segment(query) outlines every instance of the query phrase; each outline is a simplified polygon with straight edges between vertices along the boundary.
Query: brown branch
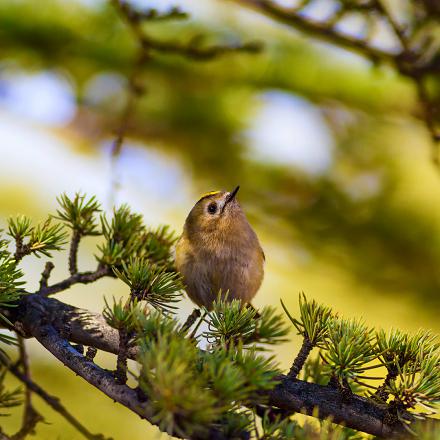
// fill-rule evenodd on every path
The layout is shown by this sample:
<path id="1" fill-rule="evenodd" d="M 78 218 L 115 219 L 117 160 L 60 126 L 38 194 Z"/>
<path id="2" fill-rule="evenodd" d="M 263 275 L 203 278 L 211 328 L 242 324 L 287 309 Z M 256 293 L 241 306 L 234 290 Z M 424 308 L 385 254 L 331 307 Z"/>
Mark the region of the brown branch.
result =
<path id="1" fill-rule="evenodd" d="M 109 326 L 101 315 L 73 307 L 54 299 L 34 294 L 23 297 L 19 307 L 11 310 L 16 315 L 8 315 L 9 319 L 20 322 L 26 333 L 37 338 L 44 346 L 71 369 L 107 395 L 145 418 L 150 419 L 151 413 L 147 403 L 139 401 L 137 392 L 124 385 L 119 385 L 112 374 L 99 368 L 80 354 L 59 336 L 62 327 L 69 321 L 69 339 L 73 342 L 94 347 L 117 354 L 119 347 L 119 332 Z M 281 383 L 272 390 L 265 393 L 271 406 L 289 412 L 302 412 L 317 417 L 315 408 L 319 408 L 319 418 L 332 417 L 334 422 L 378 436 L 387 436 L 402 432 L 404 426 L 399 422 L 387 422 L 388 406 L 378 404 L 373 401 L 353 394 L 347 402 L 342 399 L 339 390 L 329 386 L 323 386 L 299 380 L 292 381 L 286 376 L 281 376 Z M 137 348 L 131 347 L 127 354 L 128 358 L 135 359 L 137 355 Z"/>
<path id="2" fill-rule="evenodd" d="M 78 283 L 85 284 L 91 283 L 105 276 L 110 276 L 112 273 L 109 267 L 105 266 L 99 266 L 96 271 L 90 272 L 76 273 L 68 278 L 58 283 L 52 285 L 50 286 L 42 287 L 40 282 L 40 289 L 36 292 L 34 292 L 44 296 L 48 296 L 60 292 L 69 288 L 73 285 Z"/>
<path id="3" fill-rule="evenodd" d="M 30 434 L 34 433 L 36 425 L 40 422 L 44 420 L 42 416 L 35 409 L 32 404 L 32 391 L 26 381 L 25 386 L 25 396 L 23 417 L 22 421 L 22 425 L 20 429 L 16 434 L 12 436 L 12 440 L 23 440 Z M 29 382 L 31 379 L 30 368 L 28 356 L 23 337 L 17 334 L 18 340 L 19 352 L 20 354 L 18 364 L 22 366 L 23 370 L 23 375 Z"/>
<path id="4" fill-rule="evenodd" d="M 333 26 L 327 24 L 299 14 L 293 9 L 284 7 L 267 0 L 232 0 L 238 3 L 262 13 L 267 16 L 307 34 L 325 41 L 358 53 L 373 60 L 394 63 L 395 59 L 395 53 L 379 49 L 368 44 L 364 39 L 352 37 L 347 34 L 335 30 Z"/>
<path id="5" fill-rule="evenodd" d="M 200 309 L 197 308 L 196 307 L 188 317 L 183 325 L 182 324 L 181 330 L 184 334 L 186 332 L 193 326 L 197 319 L 201 316 L 201 312 Z"/>
<path id="6" fill-rule="evenodd" d="M 397 378 L 398 374 L 398 370 L 396 366 L 391 365 L 390 367 L 386 367 L 388 368 L 388 372 L 386 377 L 382 385 L 378 387 L 374 395 L 376 397 L 384 402 L 388 401 L 389 393 L 387 392 L 387 388 L 391 381 Z"/>
<path id="7" fill-rule="evenodd" d="M 115 373 L 115 376 L 119 384 L 125 384 L 127 381 L 127 370 L 128 348 L 129 336 L 127 330 L 123 329 L 119 329 L 119 347 L 117 357 L 117 365 Z"/>
<path id="8" fill-rule="evenodd" d="M 7 365 L 9 371 L 19 380 L 24 383 L 27 389 L 28 389 L 45 401 L 49 406 L 57 412 L 85 437 L 90 440 L 103 440 L 107 439 L 101 434 L 94 434 L 89 431 L 63 406 L 58 398 L 49 394 L 42 388 L 19 370 L 16 365 L 9 363 Z M 2 359 L 3 363 L 7 363 L 7 359 Z M 11 438 L 15 440 L 15 436 Z"/>
<path id="9" fill-rule="evenodd" d="M 298 375 L 302 369 L 310 353 L 313 348 L 313 345 L 307 335 L 303 340 L 301 348 L 297 356 L 294 361 L 292 366 L 287 376 L 291 379 L 296 379 Z"/>
<path id="10" fill-rule="evenodd" d="M 329 43 L 355 52 L 375 62 L 385 62 L 390 64 L 403 75 L 411 79 L 415 85 L 423 110 L 423 118 L 433 142 L 433 160 L 436 165 L 440 163 L 438 148 L 440 143 L 440 129 L 438 119 L 439 107 L 433 103 L 426 89 L 425 79 L 428 74 L 436 75 L 439 71 L 435 63 L 427 65 L 418 65 L 422 55 L 413 51 L 404 30 L 380 0 L 375 0 L 370 6 L 387 21 L 400 44 L 400 50 L 392 51 L 383 50 L 372 45 L 367 39 L 353 37 L 337 30 L 332 22 L 317 21 L 300 13 L 301 6 L 297 8 L 289 8 L 281 6 L 270 0 L 232 0 L 263 14 L 279 22 L 287 25 L 313 37 L 323 40 Z"/>
<path id="11" fill-rule="evenodd" d="M 40 291 L 48 287 L 48 281 L 50 277 L 51 273 L 55 266 L 54 266 L 53 262 L 49 261 L 45 263 L 45 268 L 41 275 L 40 284 L 39 282 Z"/>
<path id="12" fill-rule="evenodd" d="M 152 424 L 156 424 L 157 420 L 154 416 L 154 412 L 147 397 L 138 389 L 133 389 L 124 384 L 118 384 L 113 375 L 113 374 L 101 368 L 92 362 L 88 361 L 83 355 L 79 353 L 65 340 L 60 335 L 53 325 L 47 323 L 47 318 L 44 311 L 38 307 L 27 309 L 27 328 L 34 337 L 50 352 L 67 367 L 116 402 L 121 404 L 148 421 Z M 189 439 L 200 440 L 204 438 L 214 438 L 221 440 L 226 440 L 223 434 L 214 427 L 211 427 L 207 437 L 205 431 L 199 435 L 197 432 L 188 437 Z M 169 432 L 170 435 L 178 436 L 176 432 Z M 45 299 L 40 297 L 41 301 Z"/>
<path id="13" fill-rule="evenodd" d="M 280 382 L 269 394 L 269 404 L 276 407 L 289 412 L 300 412 L 316 417 L 318 409 L 320 419 L 331 417 L 333 422 L 380 437 L 389 437 L 406 432 L 402 423 L 397 421 L 392 424 L 385 423 L 388 413 L 388 406 L 375 404 L 366 398 L 353 394 L 348 402 L 343 400 L 339 391 L 333 387 L 320 385 L 302 381 L 292 381 L 284 375 Z"/>
<path id="14" fill-rule="evenodd" d="M 250 42 L 236 45 L 218 44 L 203 47 L 198 44 L 202 37 L 200 34 L 185 44 L 180 41 L 164 41 L 147 35 L 141 26 L 143 19 L 125 3 L 119 0 L 112 0 L 112 3 L 116 9 L 132 31 L 140 47 L 149 54 L 152 51 L 168 54 L 180 55 L 193 60 L 204 61 L 211 60 L 228 53 L 235 52 L 246 52 L 251 53 L 260 52 L 262 45 L 258 42 Z"/>
<path id="15" fill-rule="evenodd" d="M 178 41 L 160 41 L 144 34 L 141 39 L 141 44 L 145 49 L 157 51 L 157 52 L 184 56 L 192 60 L 202 61 L 206 61 L 218 58 L 220 56 L 231 53 L 238 52 L 257 53 L 261 51 L 263 45 L 259 42 L 251 42 L 240 44 L 230 45 L 218 44 L 207 46 L 200 46 L 197 44 L 199 40 L 198 36 L 194 38 L 187 43 L 181 43 Z"/>
<path id="16" fill-rule="evenodd" d="M 73 229 L 72 239 L 71 239 L 69 255 L 69 271 L 72 276 L 76 274 L 78 272 L 77 263 L 78 250 L 79 244 L 81 237 L 81 232 L 77 229 Z"/>

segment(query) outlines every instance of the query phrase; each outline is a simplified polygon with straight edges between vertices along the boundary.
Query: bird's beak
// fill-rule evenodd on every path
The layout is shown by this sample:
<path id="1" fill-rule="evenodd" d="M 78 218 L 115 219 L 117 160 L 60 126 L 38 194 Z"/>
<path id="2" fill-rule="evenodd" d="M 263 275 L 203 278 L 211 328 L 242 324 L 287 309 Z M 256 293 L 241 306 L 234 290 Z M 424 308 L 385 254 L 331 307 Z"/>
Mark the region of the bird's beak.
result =
<path id="1" fill-rule="evenodd" d="M 226 199 L 224 204 L 223 209 L 224 211 L 224 209 L 228 203 L 230 203 L 235 198 L 237 193 L 238 193 L 240 186 L 238 186 L 231 192 L 230 192 Z"/>

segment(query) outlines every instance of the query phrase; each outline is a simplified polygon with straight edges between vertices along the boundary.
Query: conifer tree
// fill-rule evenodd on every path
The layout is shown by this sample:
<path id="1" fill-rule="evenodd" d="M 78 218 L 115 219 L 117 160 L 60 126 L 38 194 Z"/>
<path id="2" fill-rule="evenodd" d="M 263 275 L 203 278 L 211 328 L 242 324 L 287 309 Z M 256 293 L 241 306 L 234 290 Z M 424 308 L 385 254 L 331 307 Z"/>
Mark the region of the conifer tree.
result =
<path id="1" fill-rule="evenodd" d="M 63 364 L 95 388 L 168 434 L 184 439 L 289 439 L 359 439 L 361 433 L 380 437 L 435 438 L 440 432 L 434 416 L 440 401 L 440 342 L 434 334 L 422 330 L 412 336 L 395 329 L 389 332 L 371 328 L 361 321 L 341 316 L 303 294 L 299 296 L 300 314 L 295 318 L 283 304 L 285 316 L 269 305 L 258 311 L 220 294 L 212 309 L 191 314 L 185 323 L 175 317 L 184 291 L 182 279 L 173 267 L 172 249 L 177 236 L 166 226 L 153 229 L 144 224 L 143 218 L 124 205 L 114 210 L 111 216 L 103 214 L 96 198 L 78 194 L 71 198 L 64 194 L 58 199 L 59 209 L 43 223 L 34 225 L 31 219 L 21 216 L 8 219 L 9 229 L 2 233 L 0 260 L 0 314 L 2 326 L 14 333 L 1 336 L 0 407 L 4 416 L 11 406 L 23 405 L 23 425 L 17 434 L 1 433 L 3 439 L 23 439 L 36 430 L 43 417 L 32 406 L 32 395 L 38 395 L 75 426 L 88 439 L 104 439 L 103 434 L 93 434 L 69 413 L 65 406 L 31 379 L 25 338 L 34 338 Z M 75 308 L 52 297 L 57 293 L 74 288 L 77 284 L 97 282 L 102 277 L 117 278 L 128 287 L 126 299 L 107 301 L 101 315 Z M 282 371 L 271 352 L 271 346 L 288 341 L 290 329 L 295 329 L 304 341 L 287 374 Z M 38 289 L 33 292 L 23 288 L 25 275 L 20 268 L 21 260 L 32 256 L 49 258 L 44 267 Z M 82 238 L 94 234 L 102 239 L 96 250 L 96 267 L 89 271 L 79 271 L 77 257 Z M 68 244 L 69 278 L 51 283 L 52 255 Z M 115 354 L 114 371 L 107 371 L 94 360 L 98 349 Z M 4 378 L 11 373 L 23 383 L 23 389 L 6 389 Z M 303 413 L 319 420 L 319 424 L 298 422 L 295 413 Z M 128 372 L 127 359 L 135 359 L 138 369 Z M 196 330 L 201 318 L 206 324 L 206 330 Z M 128 375 L 132 375 L 136 386 L 127 384 Z"/>

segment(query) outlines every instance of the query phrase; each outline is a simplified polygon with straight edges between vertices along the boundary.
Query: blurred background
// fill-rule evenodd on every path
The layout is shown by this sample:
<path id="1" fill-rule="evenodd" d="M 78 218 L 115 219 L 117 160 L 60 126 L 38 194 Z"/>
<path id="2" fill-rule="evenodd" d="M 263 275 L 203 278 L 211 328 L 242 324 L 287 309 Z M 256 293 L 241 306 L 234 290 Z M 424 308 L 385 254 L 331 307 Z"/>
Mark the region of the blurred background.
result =
<path id="1" fill-rule="evenodd" d="M 175 4 L 191 14 L 187 21 L 148 23 L 149 31 L 159 38 L 171 36 L 178 41 L 203 32 L 209 40 L 230 44 L 258 40 L 265 44 L 262 53 L 234 53 L 201 62 L 175 54 L 157 53 L 137 65 L 137 43 L 130 28 L 111 4 L 103 0 L 45 0 L 44 4 L 30 0 L 2 0 L 0 8 L 0 227 L 4 227 L 8 215 L 27 214 L 38 220 L 56 209 L 56 195 L 81 191 L 98 197 L 106 211 L 125 202 L 144 215 L 147 225 L 170 224 L 179 234 L 188 211 L 203 192 L 242 186 L 238 197 L 260 238 L 267 257 L 266 277 L 254 305 L 279 304 L 280 297 L 295 315 L 300 291 L 349 317 L 362 317 L 369 325 L 387 328 L 397 327 L 412 332 L 421 327 L 440 331 L 440 170 L 431 160 L 432 139 L 421 114 L 415 85 L 388 65 L 375 65 L 363 57 L 295 31 L 228 0 L 135 1 L 136 8 L 154 7 L 163 12 Z M 51 393 L 61 397 L 65 406 L 92 431 L 122 439 L 156 438 L 160 432 L 117 405 L 65 369 L 31 340 L 33 377 Z M 104 299 L 128 293 L 116 280 L 103 280 L 91 286 L 80 286 L 60 295 L 63 301 L 100 312 Z M 39 424 L 36 439 L 75 439 L 81 436 L 36 398 L 48 424 Z M 290 341 L 275 350 L 283 369 L 288 367 L 300 345 L 294 334 Z M 23 262 L 30 291 L 35 287 L 45 261 L 32 258 Z M 95 267 L 93 238 L 81 244 L 80 269 L 87 270 Z M 312 2 L 308 14 L 321 18 L 332 12 L 336 2 L 323 0 Z M 379 26 L 375 35 L 377 45 L 391 51 L 396 43 L 389 32 Z M 0 424 L 9 433 L 19 428 L 21 412 L 13 410 L 10 417 L 1 417 Z M 358 35 L 363 25 L 355 15 L 341 24 L 349 35 Z M 58 255 L 53 280 L 67 276 L 66 254 Z M 185 298 L 180 313 L 184 318 L 193 308 Z M 114 143 L 121 128 L 125 137 L 121 147 Z M 111 357 L 100 356 L 112 368 Z M 288 6 L 295 2 L 285 0 L 278 3 Z"/>

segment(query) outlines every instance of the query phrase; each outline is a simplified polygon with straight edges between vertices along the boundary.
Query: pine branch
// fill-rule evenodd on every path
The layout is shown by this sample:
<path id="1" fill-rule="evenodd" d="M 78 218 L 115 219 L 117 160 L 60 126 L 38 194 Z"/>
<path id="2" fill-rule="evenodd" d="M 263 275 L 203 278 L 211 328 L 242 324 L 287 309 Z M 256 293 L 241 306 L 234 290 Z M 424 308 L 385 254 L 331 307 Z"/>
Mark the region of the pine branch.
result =
<path id="1" fill-rule="evenodd" d="M 388 368 L 388 372 L 386 377 L 383 383 L 380 387 L 379 386 L 373 395 L 382 401 L 385 402 L 387 401 L 389 396 L 389 392 L 387 389 L 392 381 L 397 378 L 398 374 L 398 370 L 396 366 L 391 366 L 389 367 Z"/>
<path id="2" fill-rule="evenodd" d="M 294 412 L 303 413 L 316 417 L 318 407 L 319 419 L 330 417 L 334 423 L 341 423 L 345 426 L 380 437 L 389 437 L 406 432 L 401 422 L 390 424 L 385 423 L 387 412 L 386 406 L 374 404 L 366 398 L 353 395 L 349 402 L 344 402 L 339 391 L 331 386 L 325 386 L 298 380 L 292 381 L 284 376 L 281 381 L 269 395 L 269 404 L 290 413 Z"/>
<path id="3" fill-rule="evenodd" d="M 240 43 L 235 45 L 221 44 L 217 44 L 206 46 L 201 46 L 200 42 L 203 38 L 199 35 L 190 40 L 186 43 L 176 40 L 174 41 L 170 40 L 166 41 L 155 38 L 147 34 L 141 26 L 142 22 L 142 17 L 138 14 L 126 3 L 119 0 L 112 0 L 112 3 L 131 30 L 140 47 L 149 54 L 152 51 L 163 54 L 168 54 L 179 55 L 195 61 L 208 61 L 230 53 L 239 52 L 256 53 L 261 50 L 261 43 L 257 42 Z"/>
<path id="4" fill-rule="evenodd" d="M 112 275 L 111 270 L 107 267 L 100 264 L 95 271 L 91 272 L 87 272 L 77 273 L 62 281 L 57 283 L 50 286 L 40 287 L 39 291 L 34 292 L 44 296 L 49 296 L 58 293 L 67 289 L 71 287 L 76 284 L 86 284 L 94 282 L 103 277 Z"/>
<path id="5" fill-rule="evenodd" d="M 72 236 L 69 253 L 69 271 L 72 276 L 76 274 L 78 271 L 77 263 L 78 251 L 79 243 L 81 238 L 81 234 L 79 230 L 75 229 L 74 228 Z"/>
<path id="6" fill-rule="evenodd" d="M 367 38 L 354 37 L 339 30 L 336 26 L 346 13 L 357 8 L 350 2 L 340 2 L 339 7 L 331 19 L 324 21 L 314 19 L 307 13 L 303 13 L 302 9 L 309 3 L 305 1 L 295 8 L 283 6 L 272 0 L 232 0 L 310 36 L 354 52 L 370 60 L 374 63 L 387 63 L 412 81 L 416 89 L 423 112 L 423 119 L 433 141 L 433 161 L 439 165 L 438 149 L 440 144 L 440 135 L 439 104 L 430 97 L 426 85 L 426 80 L 430 75 L 435 76 L 439 74 L 440 66 L 435 59 L 422 62 L 424 46 L 414 49 L 404 29 L 395 19 L 382 2 L 382 0 L 375 0 L 364 3 L 364 15 L 370 14 L 383 22 L 388 23 L 390 29 L 394 34 L 400 46 L 392 50 L 386 50 L 379 48 Z M 425 5 L 425 13 L 428 18 L 431 14 Z M 363 9 L 359 7 L 359 12 Z"/>
<path id="7" fill-rule="evenodd" d="M 37 395 L 49 405 L 53 409 L 57 412 L 75 428 L 79 432 L 87 439 L 92 440 L 111 440 L 100 434 L 93 434 L 86 428 L 63 406 L 58 398 L 48 393 L 29 377 L 19 370 L 18 366 L 11 363 L 6 358 L 2 357 L 2 362 L 6 364 L 9 371 L 19 380 L 24 383 L 27 389 Z"/>
<path id="8" fill-rule="evenodd" d="M 71 369 L 108 395 L 131 409 L 140 403 L 143 409 L 145 402 L 139 402 L 136 392 L 123 385 L 117 385 L 112 374 L 102 370 L 89 362 L 58 335 L 58 331 L 70 321 L 69 338 L 72 342 L 95 347 L 102 350 L 117 354 L 119 347 L 118 331 L 110 327 L 101 315 L 72 307 L 53 298 L 49 298 L 34 294 L 22 297 L 20 307 L 10 310 L 15 314 L 9 318 L 21 323 L 27 334 L 35 337 L 50 351 Z M 305 410 L 308 415 L 318 416 L 314 408 L 319 407 L 319 418 L 332 416 L 335 423 L 342 423 L 349 427 L 375 435 L 386 437 L 404 430 L 402 422 L 397 421 L 387 422 L 387 406 L 378 404 L 366 398 L 353 395 L 349 402 L 344 402 L 338 390 L 333 387 L 320 385 L 300 380 L 292 381 L 286 376 L 279 376 L 280 384 L 270 391 L 266 392 L 269 406 L 291 412 L 301 412 Z M 128 352 L 128 358 L 136 359 L 138 352 L 133 346 Z M 53 322 L 50 325 L 43 322 Z M 97 386 L 102 379 L 101 385 Z"/>
<path id="9" fill-rule="evenodd" d="M 308 337 L 304 337 L 301 348 L 287 376 L 291 379 L 296 379 L 303 367 L 310 353 L 313 348 L 313 345 Z"/>
<path id="10" fill-rule="evenodd" d="M 335 29 L 333 25 L 318 21 L 300 14 L 294 9 L 281 6 L 270 0 L 234 0 L 235 2 L 243 5 L 262 13 L 267 16 L 307 34 L 318 38 L 335 45 L 340 46 L 358 53 L 376 61 L 380 61 L 394 63 L 394 53 L 383 50 L 370 45 L 363 39 L 350 36 Z"/>
<path id="11" fill-rule="evenodd" d="M 119 345 L 117 359 L 117 367 L 115 372 L 115 376 L 119 384 L 125 384 L 127 381 L 127 370 L 128 348 L 129 336 L 127 330 L 122 327 L 119 331 Z"/>
<path id="12" fill-rule="evenodd" d="M 25 398 L 22 425 L 20 429 L 16 434 L 12 436 L 12 440 L 23 440 L 30 434 L 34 433 L 35 428 L 38 423 L 44 420 L 42 416 L 35 409 L 32 404 L 32 391 L 26 382 L 25 384 Z M 31 381 L 30 369 L 28 355 L 24 340 L 20 335 L 18 335 L 19 353 L 20 351 L 19 364 L 23 369 L 23 375 L 27 380 L 27 382 Z"/>
<path id="13" fill-rule="evenodd" d="M 53 262 L 49 261 L 45 263 L 45 268 L 41 275 L 40 284 L 39 282 L 40 292 L 48 287 L 48 281 L 50 277 L 51 273 L 55 266 L 54 266 Z"/>
<path id="14" fill-rule="evenodd" d="M 68 342 L 61 337 L 57 331 L 51 324 L 47 324 L 47 319 L 44 315 L 44 311 L 34 308 L 28 311 L 29 323 L 28 329 L 33 336 L 50 352 L 62 363 L 93 386 L 115 401 L 121 404 L 153 424 L 157 424 L 157 419 L 155 418 L 147 396 L 142 395 L 138 390 L 117 383 L 112 374 L 89 361 L 82 355 L 75 350 Z M 215 427 L 211 427 L 208 435 L 219 440 L 227 440 Z M 196 440 L 200 440 L 205 437 L 201 437 L 196 433 L 188 438 Z"/>

